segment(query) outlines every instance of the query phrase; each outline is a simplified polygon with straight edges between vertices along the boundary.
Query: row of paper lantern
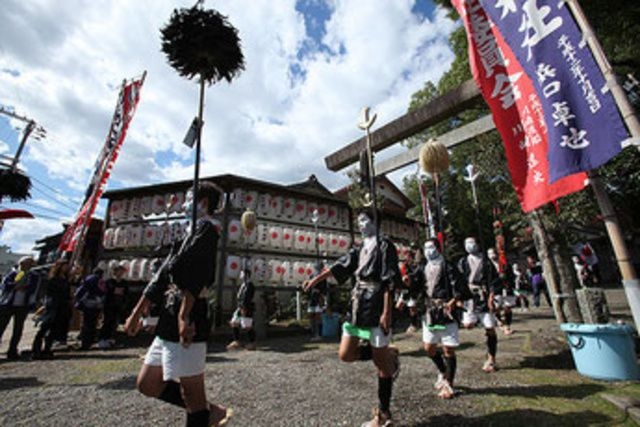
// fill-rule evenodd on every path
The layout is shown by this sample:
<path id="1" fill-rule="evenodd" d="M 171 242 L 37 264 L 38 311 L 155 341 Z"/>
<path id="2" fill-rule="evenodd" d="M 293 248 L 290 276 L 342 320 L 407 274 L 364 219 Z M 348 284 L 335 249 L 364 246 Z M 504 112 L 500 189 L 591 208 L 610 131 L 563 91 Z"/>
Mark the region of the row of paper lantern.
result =
<path id="1" fill-rule="evenodd" d="M 226 260 L 225 271 L 225 278 L 231 280 L 237 280 L 245 263 L 249 263 L 249 268 L 252 274 L 252 281 L 259 283 L 264 283 L 281 284 L 289 286 L 297 286 L 303 284 L 301 283 L 317 274 L 315 268 L 315 263 L 304 260 L 281 259 L 273 258 L 261 258 L 249 259 L 233 255 L 229 255 Z"/>
<path id="2" fill-rule="evenodd" d="M 104 279 L 112 278 L 115 267 L 120 266 L 125 267 L 125 273 L 124 280 L 135 281 L 147 281 L 151 280 L 153 273 L 153 266 L 162 260 L 159 258 L 136 258 L 120 260 L 115 259 L 107 260 L 102 260 L 98 263 L 98 267 L 104 271 Z"/>
<path id="3" fill-rule="evenodd" d="M 383 234 L 391 237 L 397 239 L 401 239 L 409 241 L 417 241 L 419 237 L 419 233 L 418 228 L 402 222 L 383 220 L 380 229 Z"/>
<path id="4" fill-rule="evenodd" d="M 176 213 L 182 212 L 182 207 L 185 200 L 185 192 L 177 192 L 173 193 L 159 194 L 128 199 L 112 200 L 109 207 L 109 218 L 111 222 L 116 222 L 128 220 L 133 220 L 143 216 Z"/>
<path id="5" fill-rule="evenodd" d="M 231 194 L 231 203 L 234 208 L 239 209 L 250 209 L 255 211 L 257 215 L 262 217 L 281 218 L 298 221 L 312 223 L 313 212 L 317 209 L 318 215 L 318 225 L 324 225 L 343 228 L 348 228 L 350 219 L 348 209 L 344 207 L 289 197 L 277 196 L 266 193 L 259 193 L 256 191 L 247 191 L 237 187 Z"/>
<path id="6" fill-rule="evenodd" d="M 148 224 L 144 225 L 136 224 L 112 227 L 105 230 L 103 234 L 103 247 L 106 249 L 113 249 L 132 248 L 144 246 L 150 246 L 150 247 L 170 245 L 174 241 L 183 239 L 187 234 L 189 226 L 189 221 L 176 221 L 172 222 L 166 222 L 159 224 Z"/>
<path id="7" fill-rule="evenodd" d="M 273 249 L 309 251 L 316 251 L 316 249 L 323 253 L 336 254 L 344 252 L 351 246 L 351 237 L 349 233 L 343 232 L 336 232 L 316 231 L 312 229 L 278 225 L 274 224 L 260 224 L 249 234 L 243 234 L 239 220 L 230 220 L 228 227 L 228 238 L 230 243 L 243 243 L 253 247 Z"/>

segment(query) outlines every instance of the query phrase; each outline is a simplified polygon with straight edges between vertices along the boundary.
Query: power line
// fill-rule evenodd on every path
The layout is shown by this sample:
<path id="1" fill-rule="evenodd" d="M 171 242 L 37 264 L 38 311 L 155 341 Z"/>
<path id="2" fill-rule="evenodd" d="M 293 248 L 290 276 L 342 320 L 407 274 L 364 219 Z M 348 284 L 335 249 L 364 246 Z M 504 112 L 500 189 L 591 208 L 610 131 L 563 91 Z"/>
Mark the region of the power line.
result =
<path id="1" fill-rule="evenodd" d="M 33 186 L 34 191 L 35 190 L 46 197 L 62 206 L 75 212 L 78 209 L 62 201 L 43 190 L 35 186 Z M 43 185 L 42 183 L 39 184 Z"/>
<path id="2" fill-rule="evenodd" d="M 69 215 L 68 214 L 48 207 L 38 205 L 33 203 L 25 202 L 20 202 L 17 204 L 23 204 L 29 207 L 31 207 L 37 209 L 41 209 L 54 213 L 65 216 Z"/>

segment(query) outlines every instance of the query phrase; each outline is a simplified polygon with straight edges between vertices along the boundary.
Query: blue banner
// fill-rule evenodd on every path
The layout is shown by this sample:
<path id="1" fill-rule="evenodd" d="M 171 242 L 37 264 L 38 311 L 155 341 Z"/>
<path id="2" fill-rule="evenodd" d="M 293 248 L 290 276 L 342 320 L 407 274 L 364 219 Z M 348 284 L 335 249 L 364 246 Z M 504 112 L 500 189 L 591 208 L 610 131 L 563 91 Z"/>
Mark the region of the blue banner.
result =
<path id="1" fill-rule="evenodd" d="M 548 148 L 549 174 L 550 183 L 561 178 L 578 172 L 591 170 L 601 166 L 621 151 L 621 143 L 628 135 L 612 95 L 606 88 L 605 80 L 588 47 L 582 40 L 582 35 L 564 1 L 534 0 L 480 0 L 484 10 L 500 31 L 526 73 L 532 80 L 540 102 L 549 143 Z M 525 140 L 523 144 L 535 144 L 536 141 Z"/>

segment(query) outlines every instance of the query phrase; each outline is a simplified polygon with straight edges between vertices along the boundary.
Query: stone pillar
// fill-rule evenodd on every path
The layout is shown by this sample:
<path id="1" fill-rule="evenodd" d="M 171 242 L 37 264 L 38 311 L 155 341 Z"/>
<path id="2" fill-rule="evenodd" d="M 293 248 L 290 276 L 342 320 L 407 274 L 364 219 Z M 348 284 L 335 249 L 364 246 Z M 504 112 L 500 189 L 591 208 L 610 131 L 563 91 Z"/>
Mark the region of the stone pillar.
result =
<path id="1" fill-rule="evenodd" d="M 603 288 L 583 288 L 575 291 L 584 323 L 597 324 L 609 323 L 610 313 Z"/>

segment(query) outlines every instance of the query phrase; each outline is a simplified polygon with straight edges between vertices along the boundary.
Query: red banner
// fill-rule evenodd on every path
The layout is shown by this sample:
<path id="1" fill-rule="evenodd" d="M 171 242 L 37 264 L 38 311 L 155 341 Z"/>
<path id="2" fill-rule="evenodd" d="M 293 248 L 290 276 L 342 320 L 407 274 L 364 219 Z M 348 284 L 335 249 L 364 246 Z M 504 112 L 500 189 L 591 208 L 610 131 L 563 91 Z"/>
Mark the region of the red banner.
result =
<path id="1" fill-rule="evenodd" d="M 548 135 L 541 104 L 530 77 L 524 71 L 511 49 L 505 42 L 497 27 L 492 24 L 478 0 L 451 0 L 462 18 L 467 32 L 471 70 L 484 98 L 491 110 L 495 124 L 502 138 L 513 185 L 523 210 L 527 212 L 566 195 L 583 189 L 586 184 L 586 174 L 578 173 L 558 180 L 552 184 L 549 180 L 548 145 Z"/>
<path id="2" fill-rule="evenodd" d="M 94 211 L 103 192 L 124 140 L 126 132 L 135 112 L 139 100 L 140 90 L 144 80 L 144 75 L 142 78 L 123 85 L 119 97 L 115 112 L 105 144 L 99 155 L 95 165 L 95 170 L 86 193 L 84 202 L 73 223 L 66 229 L 59 246 L 60 251 L 73 252 L 89 226 Z"/>

